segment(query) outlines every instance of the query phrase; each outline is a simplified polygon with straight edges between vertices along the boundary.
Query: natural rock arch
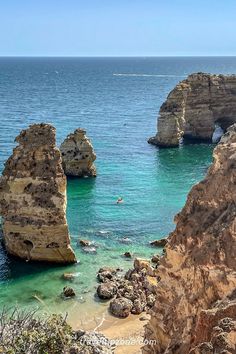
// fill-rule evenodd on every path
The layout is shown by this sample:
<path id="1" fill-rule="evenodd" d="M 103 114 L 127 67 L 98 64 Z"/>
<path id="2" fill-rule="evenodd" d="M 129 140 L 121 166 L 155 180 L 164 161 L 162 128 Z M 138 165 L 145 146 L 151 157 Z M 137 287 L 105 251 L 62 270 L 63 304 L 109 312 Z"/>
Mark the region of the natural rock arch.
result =
<path id="1" fill-rule="evenodd" d="M 195 141 L 202 141 L 211 142 L 216 126 L 220 126 L 224 132 L 231 125 L 236 122 L 236 75 L 227 76 L 223 75 L 213 75 L 202 73 L 188 75 L 188 78 L 182 81 L 171 91 L 166 100 L 162 105 L 159 112 L 158 125 L 157 129 L 158 131 L 155 137 L 149 139 L 149 143 L 163 147 L 174 147 L 179 146 L 182 138 L 186 140 Z"/>

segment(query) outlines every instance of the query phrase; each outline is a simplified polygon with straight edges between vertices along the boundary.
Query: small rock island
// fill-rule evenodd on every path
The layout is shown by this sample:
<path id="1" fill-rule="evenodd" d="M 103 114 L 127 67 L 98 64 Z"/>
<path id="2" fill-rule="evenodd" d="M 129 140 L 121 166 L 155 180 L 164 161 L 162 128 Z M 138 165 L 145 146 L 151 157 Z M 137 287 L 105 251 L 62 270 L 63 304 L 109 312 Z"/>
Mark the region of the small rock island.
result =
<path id="1" fill-rule="evenodd" d="M 94 164 L 96 157 L 93 147 L 90 141 L 87 137 L 85 129 L 78 128 L 71 135 L 70 133 L 61 145 L 60 150 L 62 155 L 62 159 L 63 167 L 64 171 L 67 176 L 86 177 L 96 177 L 96 168 Z"/>
<path id="2" fill-rule="evenodd" d="M 76 257 L 70 245 L 70 240 L 66 216 L 66 178 L 62 166 L 62 161 L 60 151 L 56 146 L 55 135 L 55 128 L 48 124 L 34 124 L 27 129 L 22 131 L 19 136 L 14 140 L 19 144 L 13 151 L 12 155 L 7 161 L 0 182 L 0 214 L 2 217 L 2 224 L 4 241 L 7 251 L 11 254 L 26 260 L 54 262 L 55 263 L 71 263 L 76 262 Z"/>
<path id="3" fill-rule="evenodd" d="M 215 128 L 220 127 L 224 133 L 227 128 L 236 122 L 236 75 L 214 75 L 202 73 L 195 73 L 188 76 L 188 78 L 180 82 L 169 94 L 166 100 L 162 105 L 159 112 L 158 125 L 157 129 L 158 131 L 155 137 L 149 139 L 149 143 L 162 147 L 178 147 L 182 139 L 186 140 L 199 142 L 203 141 L 211 143 Z"/>

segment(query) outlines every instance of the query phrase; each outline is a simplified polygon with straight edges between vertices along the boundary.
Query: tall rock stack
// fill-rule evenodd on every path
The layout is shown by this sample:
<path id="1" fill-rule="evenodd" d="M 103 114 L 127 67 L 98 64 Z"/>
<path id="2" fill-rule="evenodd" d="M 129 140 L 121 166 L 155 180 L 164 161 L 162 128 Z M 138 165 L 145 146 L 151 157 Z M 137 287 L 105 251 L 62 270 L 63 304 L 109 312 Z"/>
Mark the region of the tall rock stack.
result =
<path id="1" fill-rule="evenodd" d="M 74 131 L 74 133 L 68 135 L 67 137 L 61 145 L 60 148 L 62 156 L 63 166 L 66 175 L 69 176 L 86 177 L 84 176 L 91 177 L 96 177 L 96 168 L 94 164 L 96 157 L 93 147 L 90 141 L 86 136 L 86 130 L 79 128 Z"/>
<path id="2" fill-rule="evenodd" d="M 206 141 L 211 142 L 215 130 L 217 126 L 221 127 L 224 132 L 231 124 L 236 123 L 236 75 L 227 76 L 225 75 L 213 75 L 202 73 L 188 75 L 188 78 L 180 82 L 169 94 L 166 100 L 162 105 L 160 109 L 157 125 L 157 133 L 155 137 L 149 139 L 149 143 L 163 147 L 178 147 L 182 138 L 192 141 Z"/>
<path id="3" fill-rule="evenodd" d="M 55 128 L 48 124 L 35 124 L 20 133 L 16 140 L 19 145 L 13 150 L 13 154 L 7 161 L 0 182 L 0 213 L 3 219 L 3 232 L 4 240 L 7 251 L 11 254 L 27 260 L 44 261 L 59 263 L 71 263 L 76 261 L 75 255 L 70 245 L 70 240 L 66 218 L 66 178 L 63 171 L 60 151 L 55 144 Z"/>
<path id="4" fill-rule="evenodd" d="M 223 137 L 215 149 L 213 154 L 214 160 L 204 180 L 192 188 L 183 209 L 175 218 L 176 228 L 170 235 L 165 254 L 161 260 L 158 275 L 160 280 L 157 286 L 157 296 L 155 305 L 151 312 L 151 319 L 146 329 L 146 338 L 155 340 L 157 344 L 144 347 L 144 353 L 187 354 L 199 354 L 236 353 L 236 215 L 236 125 L 233 125 Z"/>

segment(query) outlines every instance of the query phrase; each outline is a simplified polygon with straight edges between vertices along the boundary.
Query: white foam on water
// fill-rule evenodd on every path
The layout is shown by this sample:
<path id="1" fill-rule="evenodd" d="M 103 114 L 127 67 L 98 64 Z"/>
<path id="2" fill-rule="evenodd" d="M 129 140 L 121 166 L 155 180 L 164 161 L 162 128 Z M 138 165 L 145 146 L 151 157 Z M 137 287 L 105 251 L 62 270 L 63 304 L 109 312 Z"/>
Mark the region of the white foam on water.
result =
<path id="1" fill-rule="evenodd" d="M 215 128 L 215 130 L 212 137 L 212 141 L 213 143 L 217 143 L 221 140 L 220 139 L 224 133 L 223 129 L 220 126 L 216 125 Z"/>
<path id="2" fill-rule="evenodd" d="M 113 73 L 113 76 L 119 76 L 136 77 L 171 77 L 175 78 L 180 77 L 182 78 L 186 76 L 183 75 L 173 75 L 157 74 L 137 74 L 133 73 L 135 74 L 121 73 Z"/>

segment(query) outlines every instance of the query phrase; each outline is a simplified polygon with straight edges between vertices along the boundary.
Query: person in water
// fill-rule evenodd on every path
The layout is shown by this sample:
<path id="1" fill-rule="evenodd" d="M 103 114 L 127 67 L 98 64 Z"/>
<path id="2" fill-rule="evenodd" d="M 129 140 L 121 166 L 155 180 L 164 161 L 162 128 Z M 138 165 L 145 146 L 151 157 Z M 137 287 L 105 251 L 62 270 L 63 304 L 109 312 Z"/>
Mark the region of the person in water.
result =
<path id="1" fill-rule="evenodd" d="M 123 199 L 124 198 L 120 197 L 118 198 L 116 203 L 118 204 L 123 203 Z"/>

